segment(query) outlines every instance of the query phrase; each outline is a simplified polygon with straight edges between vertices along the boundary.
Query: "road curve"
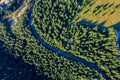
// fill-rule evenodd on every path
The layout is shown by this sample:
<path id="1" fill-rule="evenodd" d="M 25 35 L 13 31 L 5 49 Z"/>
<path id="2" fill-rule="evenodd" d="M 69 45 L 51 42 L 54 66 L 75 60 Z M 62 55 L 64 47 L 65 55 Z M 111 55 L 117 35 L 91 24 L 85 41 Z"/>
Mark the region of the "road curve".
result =
<path id="1" fill-rule="evenodd" d="M 104 71 L 95 64 L 87 61 L 81 58 L 79 58 L 71 54 L 61 51 L 61 50 L 54 47 L 50 45 L 41 38 L 35 29 L 35 28 L 32 22 L 32 10 L 34 6 L 35 2 L 35 0 L 30 10 L 29 15 L 29 22 L 30 28 L 32 32 L 35 37 L 42 45 L 48 49 L 53 51 L 54 52 L 55 52 L 60 55 L 65 57 L 66 58 L 74 61 L 79 62 L 85 65 L 90 67 L 91 68 L 97 70 L 101 75 L 102 73 L 102 75 L 105 79 L 106 80 L 111 80 L 109 76 L 107 75 L 105 71 Z"/>

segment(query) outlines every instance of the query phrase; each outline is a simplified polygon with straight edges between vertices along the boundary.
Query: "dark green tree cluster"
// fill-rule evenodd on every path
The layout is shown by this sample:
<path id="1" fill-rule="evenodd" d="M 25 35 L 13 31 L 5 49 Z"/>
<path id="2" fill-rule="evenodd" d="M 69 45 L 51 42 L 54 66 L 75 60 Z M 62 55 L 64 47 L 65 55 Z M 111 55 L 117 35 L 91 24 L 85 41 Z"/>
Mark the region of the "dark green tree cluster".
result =
<path id="1" fill-rule="evenodd" d="M 78 6 L 81 4 L 76 0 L 66 1 L 68 0 L 50 0 L 44 1 L 40 0 L 36 0 L 36 4 L 35 4 L 33 12 L 34 20 L 35 25 L 40 25 L 35 27 L 37 27 L 36 29 L 39 31 L 37 32 L 46 33 L 40 36 L 42 37 L 43 35 L 44 37 L 47 36 L 51 36 L 53 39 L 53 37 L 55 38 L 59 38 L 59 34 L 60 35 L 62 30 L 64 27 L 68 27 L 70 25 L 73 18 L 77 13 L 80 10 Z"/>
<path id="2" fill-rule="evenodd" d="M 56 79 L 64 80 L 68 79 L 68 80 L 85 79 L 103 79 L 102 75 L 97 72 L 97 71 L 92 69 L 88 67 L 83 64 L 75 62 L 71 60 L 65 59 L 64 57 L 60 56 L 52 51 L 47 49 L 40 44 L 34 36 L 29 27 L 28 21 L 28 17 L 26 12 L 19 20 L 19 23 L 15 25 L 11 25 L 10 27 L 11 29 L 11 33 L 7 30 L 7 26 L 3 23 L 0 22 L 0 47 L 1 51 L 6 54 L 16 56 L 14 57 L 22 59 L 25 63 L 31 64 L 29 65 L 34 65 L 37 69 L 37 71 L 36 71 L 38 75 L 44 74 L 44 75 L 49 77 L 53 79 L 53 80 Z"/>
<path id="3" fill-rule="evenodd" d="M 113 73 L 118 77 L 112 76 L 111 77 L 112 79 L 117 78 L 119 78 L 119 74 L 117 69 L 115 72 L 114 68 L 115 69 L 120 66 L 116 65 L 116 64 L 120 64 L 119 58 L 117 55 L 119 52 L 116 43 L 117 38 L 116 31 L 112 28 L 107 29 L 103 27 L 97 27 L 86 26 L 78 24 L 71 23 L 73 18 L 77 15 L 75 14 L 80 11 L 80 8 L 78 6 L 80 5 L 78 1 L 73 0 L 70 2 L 69 2 L 65 0 L 59 1 L 60 0 L 52 1 L 54 0 L 46 1 L 37 0 L 36 4 L 33 11 L 33 15 L 34 17 L 33 21 L 36 29 L 39 34 L 46 42 L 55 47 L 66 52 L 68 52 L 72 54 L 81 58 L 83 58 L 88 61 L 98 64 L 100 68 L 101 68 L 106 71 L 108 75 L 112 75 Z M 113 72 L 111 70 L 113 69 Z"/>
<path id="4" fill-rule="evenodd" d="M 111 79 L 116 79 L 116 80 L 120 79 L 119 67 L 120 63 L 118 55 L 117 57 L 118 52 L 117 47 L 115 42 L 117 38 L 116 33 L 114 29 L 110 28 L 107 30 L 102 29 L 98 27 L 90 28 L 90 26 L 86 26 L 78 24 L 71 23 L 73 19 L 80 10 L 81 9 L 77 6 L 81 6 L 80 5 L 79 1 L 75 0 L 67 1 L 69 0 L 36 0 L 36 3 L 33 12 L 33 22 L 35 26 L 35 28 L 41 37 L 48 43 L 52 46 L 56 47 L 65 52 L 68 52 L 73 55 L 84 59 L 90 62 L 97 64 L 100 68 L 104 70 Z M 54 79 L 67 80 L 77 80 L 88 79 L 92 80 L 94 79 L 103 80 L 103 78 L 101 74 L 100 74 L 96 71 L 80 63 L 75 62 L 71 60 L 69 60 L 49 50 L 42 46 L 34 36 L 29 27 L 29 25 L 28 20 L 29 20 L 27 12 L 19 19 L 19 23 L 15 25 L 10 27 L 11 28 L 11 32 L 8 31 L 6 26 L 2 23 L 0 23 L 0 49 L 4 51 L 8 51 L 9 55 L 13 55 L 17 58 L 21 58 L 25 62 L 32 65 L 36 66 L 38 75 L 44 74 L 46 76 L 50 77 Z"/>
<path id="5" fill-rule="evenodd" d="M 119 53 L 118 46 L 117 48 L 116 42 L 117 38 L 115 30 L 113 28 L 109 28 L 105 33 L 104 30 L 98 30 L 100 29 L 96 27 L 94 28 L 87 27 L 76 25 L 78 26 L 74 25 L 76 26 L 71 26 L 70 28 L 64 29 L 61 35 L 60 40 L 64 43 L 61 45 L 64 45 L 62 50 L 66 50 L 64 51 L 69 52 L 72 54 L 80 57 L 86 59 L 86 60 L 97 64 L 110 75 L 112 74 L 111 70 L 115 69 L 120 66 L 117 64 L 120 64 L 119 57 L 117 56 Z M 119 79 L 119 73 L 117 71 L 119 70 L 116 70 L 116 73 L 114 72 Z M 62 48 L 60 47 L 59 47 L 60 49 Z"/>

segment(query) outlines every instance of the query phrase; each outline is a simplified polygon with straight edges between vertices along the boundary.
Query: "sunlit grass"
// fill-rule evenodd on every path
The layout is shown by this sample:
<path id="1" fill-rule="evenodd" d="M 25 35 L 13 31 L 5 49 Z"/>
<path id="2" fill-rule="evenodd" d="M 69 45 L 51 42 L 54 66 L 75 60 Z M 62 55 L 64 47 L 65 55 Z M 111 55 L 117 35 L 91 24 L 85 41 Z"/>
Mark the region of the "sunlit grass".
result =
<path id="1" fill-rule="evenodd" d="M 76 23 L 84 19 L 85 19 L 92 22 L 96 22 L 98 24 L 102 24 L 100 23 L 105 22 L 104 25 L 104 26 L 109 27 L 120 22 L 120 16 L 119 18 L 120 14 L 120 0 L 93 0 L 91 3 L 85 6 L 84 7 L 80 13 L 78 13 L 73 21 L 74 22 Z"/>

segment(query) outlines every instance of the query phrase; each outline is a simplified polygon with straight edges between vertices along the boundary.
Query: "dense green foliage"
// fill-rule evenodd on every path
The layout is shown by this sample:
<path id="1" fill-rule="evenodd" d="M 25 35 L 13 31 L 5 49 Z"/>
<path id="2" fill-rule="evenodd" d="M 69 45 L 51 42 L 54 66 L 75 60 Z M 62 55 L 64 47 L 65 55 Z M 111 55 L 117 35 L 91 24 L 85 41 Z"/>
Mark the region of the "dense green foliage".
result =
<path id="1" fill-rule="evenodd" d="M 116 68 L 120 66 L 116 64 L 120 64 L 119 57 L 118 59 L 117 53 L 118 55 L 118 50 L 116 44 L 116 40 L 117 38 L 116 33 L 113 28 L 106 29 L 104 28 L 94 27 L 82 25 L 72 23 L 71 25 L 72 20 L 78 11 L 80 11 L 79 5 L 78 1 L 74 0 L 71 1 L 70 3 L 65 0 L 52 2 L 53 1 L 43 1 L 37 0 L 33 13 L 34 19 L 33 21 L 36 29 L 40 36 L 47 42 L 51 45 L 64 51 L 80 57 L 81 58 L 83 58 L 88 61 L 98 64 L 102 69 L 106 71 L 108 75 L 114 74 L 111 70 Z M 119 75 L 116 70 L 114 73 L 119 79 Z M 71 13 L 68 15 L 66 14 Z M 110 77 L 113 78 L 113 76 Z M 58 7 L 60 8 L 55 8 Z M 70 6 L 72 7 L 69 7 Z"/>
<path id="2" fill-rule="evenodd" d="M 33 22 L 35 26 L 35 28 L 39 34 L 45 41 L 51 45 L 64 51 L 84 59 L 90 62 L 97 64 L 100 68 L 104 70 L 111 79 L 119 79 L 120 77 L 119 67 L 120 63 L 118 55 L 117 57 L 118 52 L 116 44 L 116 32 L 111 28 L 105 30 L 98 27 L 97 26 L 92 28 L 89 26 L 82 25 L 78 23 L 78 24 L 71 23 L 74 18 L 76 15 L 80 10 L 79 5 L 80 7 L 80 3 L 76 0 L 71 0 L 69 3 L 68 0 L 36 0 L 36 3 L 33 12 L 33 18 L 34 16 Z M 67 80 L 74 80 L 87 79 L 92 80 L 94 79 L 103 80 L 103 78 L 101 74 L 100 74 L 96 71 L 80 63 L 75 62 L 71 60 L 69 60 L 47 49 L 40 44 L 34 36 L 31 31 L 29 27 L 28 20 L 28 12 L 27 12 L 19 19 L 19 23 L 10 27 L 11 31 L 7 30 L 8 28 L 5 24 L 1 23 L 0 24 L 0 41 L 2 46 L 0 48 L 1 49 L 9 51 L 9 54 L 22 59 L 27 63 L 36 66 L 38 75 L 43 74 L 54 79 Z"/>
<path id="3" fill-rule="evenodd" d="M 55 53 L 47 49 L 40 44 L 36 40 L 33 35 L 30 31 L 28 26 L 23 26 L 22 23 L 24 22 L 20 21 L 21 25 L 19 23 L 16 30 L 15 32 L 14 30 L 14 34 L 17 36 L 12 38 L 8 32 L 6 32 L 5 26 L 2 24 L 0 27 L 1 36 L 0 41 L 3 41 L 4 43 L 1 49 L 5 51 L 6 48 L 10 55 L 14 55 L 15 57 L 19 57 L 23 59 L 25 62 L 36 66 L 38 70 L 37 71 L 38 75 L 44 74 L 45 75 L 54 79 L 60 79 L 64 80 L 69 79 L 73 80 L 80 79 L 94 79 L 98 78 L 99 79 L 103 79 L 101 75 L 102 74 L 100 74 L 94 70 L 82 64 L 74 62 L 75 61 L 68 60 L 61 56 L 59 56 Z M 22 21 L 22 18 L 21 19 Z M 5 36 L 2 36 L 3 35 Z"/>

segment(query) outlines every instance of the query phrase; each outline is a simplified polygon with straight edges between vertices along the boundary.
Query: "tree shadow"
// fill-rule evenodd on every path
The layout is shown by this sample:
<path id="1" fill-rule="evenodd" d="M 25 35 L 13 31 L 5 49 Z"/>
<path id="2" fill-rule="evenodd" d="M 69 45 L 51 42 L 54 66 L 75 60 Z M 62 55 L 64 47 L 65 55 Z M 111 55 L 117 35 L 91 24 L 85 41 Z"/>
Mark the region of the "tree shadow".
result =
<path id="1" fill-rule="evenodd" d="M 91 20 L 83 19 L 76 24 L 78 25 L 82 25 L 87 27 L 88 26 L 91 28 L 95 27 L 97 24 L 97 22 L 92 22 Z"/>
<path id="2" fill-rule="evenodd" d="M 84 14 L 88 13 L 90 10 L 91 9 L 89 9 L 85 11 Z"/>
<path id="3" fill-rule="evenodd" d="M 95 2 L 96 1 L 92 2 L 89 4 L 89 7 L 93 5 Z"/>
<path id="4" fill-rule="evenodd" d="M 111 14 L 115 13 L 115 12 L 115 10 L 110 13 Z"/>
<path id="5" fill-rule="evenodd" d="M 14 20 L 11 20 L 7 18 L 8 19 L 1 19 L 0 21 L 2 24 L 3 22 L 6 27 L 6 32 L 7 30 L 8 34 L 9 32 L 11 37 L 16 37 L 14 34 L 11 26 L 14 24 Z"/>
<path id="6" fill-rule="evenodd" d="M 7 9 L 13 12 L 14 11 L 18 9 L 19 7 L 23 5 L 24 0 L 15 0 L 11 2 L 11 7 L 8 7 Z"/>
<path id="7" fill-rule="evenodd" d="M 97 15 L 103 11 L 104 11 L 109 8 L 110 8 L 115 4 L 113 3 L 111 4 L 107 3 L 105 4 L 96 6 L 94 10 L 93 11 L 93 15 L 95 12 L 95 15 Z M 106 12 L 102 15 L 104 16 L 107 12 Z"/>
<path id="8" fill-rule="evenodd" d="M 54 80 L 51 78 L 49 78 L 42 73 L 44 72 L 41 72 L 41 75 L 37 75 L 37 71 L 36 73 L 37 69 L 36 70 L 35 66 L 31 65 L 28 64 L 21 60 L 23 59 L 19 58 L 16 58 L 13 56 L 9 54 L 9 49 L 8 51 L 6 47 L 2 47 L 2 45 L 5 43 L 2 41 L 0 41 L 0 46 L 1 44 L 0 49 L 0 80 Z M 43 71 L 42 68 L 38 68 L 42 71 Z"/>
<path id="9" fill-rule="evenodd" d="M 109 27 L 113 27 L 115 30 L 119 32 L 120 30 L 120 22 L 117 22 L 119 23 L 114 24 L 111 26 Z"/>
<path id="10" fill-rule="evenodd" d="M 104 16 L 108 13 L 106 12 L 101 15 Z"/>
<path id="11" fill-rule="evenodd" d="M 110 26 L 105 26 L 106 20 L 98 24 L 97 22 L 99 21 L 97 21 L 93 22 L 92 20 L 82 19 L 81 21 L 77 22 L 77 24 L 82 25 L 88 27 L 93 28 L 97 26 L 100 28 L 109 28 L 113 27 L 116 31 L 120 31 L 120 22 L 117 23 Z"/>
<path id="12" fill-rule="evenodd" d="M 120 4 L 119 4 L 114 7 L 116 8 L 120 8 Z"/>

